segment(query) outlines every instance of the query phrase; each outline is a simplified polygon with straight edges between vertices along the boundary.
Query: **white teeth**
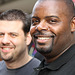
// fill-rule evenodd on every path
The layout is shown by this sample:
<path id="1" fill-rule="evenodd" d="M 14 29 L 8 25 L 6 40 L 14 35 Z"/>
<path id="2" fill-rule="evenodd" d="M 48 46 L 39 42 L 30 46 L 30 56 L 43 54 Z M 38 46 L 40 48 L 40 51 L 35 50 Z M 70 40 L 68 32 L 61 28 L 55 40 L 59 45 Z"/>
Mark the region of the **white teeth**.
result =
<path id="1" fill-rule="evenodd" d="M 47 37 L 38 37 L 38 39 L 43 40 L 47 40 L 51 38 Z"/>
<path id="2" fill-rule="evenodd" d="M 11 48 L 2 48 L 5 50 L 9 50 Z"/>

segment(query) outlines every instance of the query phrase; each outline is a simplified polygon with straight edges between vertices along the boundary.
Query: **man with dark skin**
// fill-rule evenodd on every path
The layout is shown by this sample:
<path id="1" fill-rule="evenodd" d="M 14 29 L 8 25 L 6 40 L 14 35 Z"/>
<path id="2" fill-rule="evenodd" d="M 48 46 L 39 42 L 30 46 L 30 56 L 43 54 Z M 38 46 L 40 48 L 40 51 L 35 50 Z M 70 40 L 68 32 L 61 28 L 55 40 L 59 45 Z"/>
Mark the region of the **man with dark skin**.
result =
<path id="1" fill-rule="evenodd" d="M 72 0 L 38 0 L 35 5 L 32 12 L 32 23 L 30 32 L 32 36 L 35 46 L 38 52 L 40 52 L 45 58 L 44 62 L 43 60 L 42 62 L 38 68 L 36 68 L 35 72 L 31 75 L 75 75 L 75 13 L 74 2 L 73 4 Z"/>

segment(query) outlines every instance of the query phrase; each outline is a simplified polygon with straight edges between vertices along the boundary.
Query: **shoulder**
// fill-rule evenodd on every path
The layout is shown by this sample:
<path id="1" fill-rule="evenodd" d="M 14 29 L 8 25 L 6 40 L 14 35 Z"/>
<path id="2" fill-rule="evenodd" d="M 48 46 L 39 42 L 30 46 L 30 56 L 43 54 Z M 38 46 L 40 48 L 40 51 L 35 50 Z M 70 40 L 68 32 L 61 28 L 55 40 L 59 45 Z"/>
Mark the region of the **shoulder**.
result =
<path id="1" fill-rule="evenodd" d="M 5 66 L 5 62 L 4 61 L 0 61 L 0 70 L 4 68 Z"/>
<path id="2" fill-rule="evenodd" d="M 38 64 L 42 62 L 38 59 L 34 57 L 33 57 L 31 61 L 31 62 L 35 63 L 39 63 Z"/>
<path id="3" fill-rule="evenodd" d="M 36 58 L 34 58 L 33 57 L 32 62 L 39 64 L 42 62 Z"/>
<path id="4" fill-rule="evenodd" d="M 38 67 L 41 62 L 41 61 L 36 58 L 33 57 L 28 64 L 29 65 L 33 67 Z"/>
<path id="5" fill-rule="evenodd" d="M 0 65 L 2 65 L 6 63 L 2 60 L 1 62 L 0 60 Z"/>
<path id="6" fill-rule="evenodd" d="M 34 57 L 33 58 L 32 60 L 36 62 L 37 61 L 38 62 L 42 62 L 40 60 Z"/>

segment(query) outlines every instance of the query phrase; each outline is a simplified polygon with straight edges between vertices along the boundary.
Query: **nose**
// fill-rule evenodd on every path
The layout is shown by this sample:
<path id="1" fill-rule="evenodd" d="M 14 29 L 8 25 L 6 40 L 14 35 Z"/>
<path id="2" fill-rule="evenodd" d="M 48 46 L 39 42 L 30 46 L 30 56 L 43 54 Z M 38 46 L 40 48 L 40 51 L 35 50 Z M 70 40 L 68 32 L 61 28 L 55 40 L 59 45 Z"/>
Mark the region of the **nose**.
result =
<path id="1" fill-rule="evenodd" d="M 9 44 L 10 43 L 9 38 L 9 36 L 8 35 L 4 35 L 4 37 L 2 39 L 2 43 L 5 44 Z"/>
<path id="2" fill-rule="evenodd" d="M 46 24 L 46 20 L 45 22 L 44 20 L 40 22 L 36 27 L 36 29 L 40 31 L 43 30 L 48 30 L 49 28 L 47 22 Z"/>

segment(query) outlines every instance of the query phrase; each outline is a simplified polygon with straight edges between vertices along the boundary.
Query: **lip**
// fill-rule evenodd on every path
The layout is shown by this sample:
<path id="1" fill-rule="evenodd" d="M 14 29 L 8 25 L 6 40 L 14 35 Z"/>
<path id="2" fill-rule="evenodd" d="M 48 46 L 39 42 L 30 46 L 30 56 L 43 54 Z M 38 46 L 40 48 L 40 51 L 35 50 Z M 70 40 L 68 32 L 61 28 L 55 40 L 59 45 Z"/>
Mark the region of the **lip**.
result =
<path id="1" fill-rule="evenodd" d="M 37 42 L 41 43 L 45 43 L 53 38 L 47 38 L 49 37 L 45 38 L 47 37 L 42 37 L 41 39 L 37 39 Z"/>
<path id="2" fill-rule="evenodd" d="M 6 53 L 10 52 L 13 48 L 14 47 L 1 47 L 1 51 L 5 53 Z"/>
<path id="3" fill-rule="evenodd" d="M 45 35 L 34 35 L 34 37 L 37 41 L 39 43 L 45 43 L 49 41 L 50 39 L 51 41 L 54 36 L 55 35 L 49 35 L 51 36 Z"/>

